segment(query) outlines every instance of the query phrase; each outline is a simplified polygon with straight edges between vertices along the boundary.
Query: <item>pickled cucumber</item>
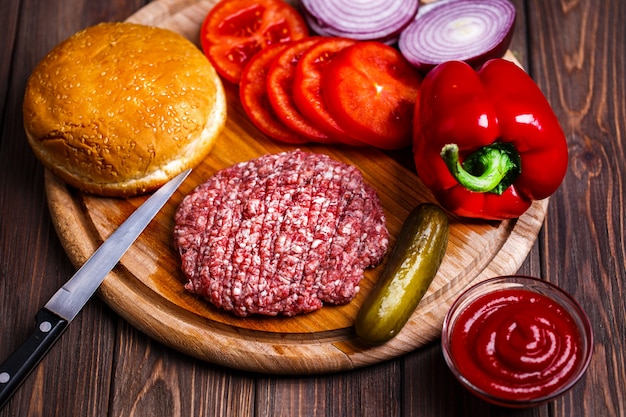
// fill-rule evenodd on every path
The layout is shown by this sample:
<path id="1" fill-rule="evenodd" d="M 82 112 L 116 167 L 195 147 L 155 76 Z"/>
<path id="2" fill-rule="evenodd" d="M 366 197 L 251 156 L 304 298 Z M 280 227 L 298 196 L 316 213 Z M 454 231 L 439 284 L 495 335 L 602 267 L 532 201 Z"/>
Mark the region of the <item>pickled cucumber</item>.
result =
<path id="1" fill-rule="evenodd" d="M 355 329 L 358 337 L 364 342 L 371 345 L 383 344 L 391 339 L 402 329 L 428 289 L 442 262 L 447 246 L 449 234 L 449 220 L 447 215 L 437 204 L 423 203 L 414 208 L 405 221 L 386 265 L 377 283 L 365 300 L 356 318 Z"/>

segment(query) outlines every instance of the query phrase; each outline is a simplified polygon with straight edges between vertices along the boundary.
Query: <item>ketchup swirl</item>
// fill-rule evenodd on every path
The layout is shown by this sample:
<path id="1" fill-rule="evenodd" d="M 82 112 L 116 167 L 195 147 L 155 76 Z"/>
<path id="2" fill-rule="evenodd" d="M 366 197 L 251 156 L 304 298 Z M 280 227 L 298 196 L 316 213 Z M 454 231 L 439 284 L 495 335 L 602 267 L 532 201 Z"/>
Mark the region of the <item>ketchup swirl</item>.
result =
<path id="1" fill-rule="evenodd" d="M 451 334 L 451 352 L 459 370 L 475 387 L 492 396 L 517 400 L 521 398 L 531 399 L 541 397 L 557 390 L 569 381 L 581 359 L 581 336 L 572 317 L 566 310 L 546 296 L 522 289 L 504 289 L 487 294 L 472 302 L 459 316 Z"/>

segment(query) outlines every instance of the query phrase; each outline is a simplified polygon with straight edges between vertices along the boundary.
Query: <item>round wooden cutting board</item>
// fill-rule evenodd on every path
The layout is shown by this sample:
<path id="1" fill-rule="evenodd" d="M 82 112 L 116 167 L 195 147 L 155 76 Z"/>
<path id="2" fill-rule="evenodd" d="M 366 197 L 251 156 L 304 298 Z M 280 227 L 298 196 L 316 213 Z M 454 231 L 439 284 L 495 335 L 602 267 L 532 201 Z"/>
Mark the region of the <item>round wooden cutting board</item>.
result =
<path id="1" fill-rule="evenodd" d="M 515 273 L 532 247 L 545 217 L 548 200 L 536 202 L 517 220 L 494 222 L 451 218 L 451 231 L 447 252 L 439 272 L 427 294 L 401 333 L 385 345 L 374 347 L 363 346 L 356 338 L 352 326 L 360 305 L 381 272 L 383 266 L 367 271 L 358 296 L 345 306 L 327 306 L 316 312 L 291 318 L 241 318 L 219 311 L 206 302 L 186 292 L 178 258 L 172 246 L 173 215 L 183 196 L 218 170 L 264 154 L 295 149 L 268 139 L 249 122 L 238 101 L 236 87 L 226 86 L 229 102 L 227 124 L 212 153 L 199 165 L 101 285 L 99 295 L 120 315 L 134 326 L 151 337 L 186 354 L 220 365 L 250 371 L 285 374 L 310 374 L 352 369 L 380 362 L 409 352 L 437 338 L 447 309 L 459 293 L 469 285 L 492 276 Z M 48 172 L 46 176 L 46 190 L 51 213 L 57 232 L 68 255 L 76 267 L 80 266 L 111 233 L 145 200 L 145 196 L 125 200 L 95 197 L 69 187 Z M 410 210 L 419 203 L 435 200 L 414 173 L 410 151 L 386 153 L 374 149 L 304 145 L 301 149 L 325 154 L 360 167 L 366 180 L 376 188 L 384 207 L 392 244 Z M 200 24 L 216 0 L 156 0 L 128 19 L 133 22 L 164 27 L 182 34 L 198 45 Z"/>

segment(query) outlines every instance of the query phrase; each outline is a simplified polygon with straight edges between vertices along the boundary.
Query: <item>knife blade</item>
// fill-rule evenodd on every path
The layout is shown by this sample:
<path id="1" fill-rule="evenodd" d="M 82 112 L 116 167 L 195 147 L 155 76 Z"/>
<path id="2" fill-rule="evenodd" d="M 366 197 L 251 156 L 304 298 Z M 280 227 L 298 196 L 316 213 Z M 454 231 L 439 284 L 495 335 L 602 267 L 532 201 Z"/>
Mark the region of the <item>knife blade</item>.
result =
<path id="1" fill-rule="evenodd" d="M 126 219 L 63 286 L 49 300 L 37 313 L 35 330 L 27 338 L 0 366 L 0 409 L 2 409 L 15 392 L 62 334 L 67 327 L 97 290 L 104 279 L 165 204 L 180 185 L 190 173 L 190 169 L 181 173 L 160 188 Z"/>

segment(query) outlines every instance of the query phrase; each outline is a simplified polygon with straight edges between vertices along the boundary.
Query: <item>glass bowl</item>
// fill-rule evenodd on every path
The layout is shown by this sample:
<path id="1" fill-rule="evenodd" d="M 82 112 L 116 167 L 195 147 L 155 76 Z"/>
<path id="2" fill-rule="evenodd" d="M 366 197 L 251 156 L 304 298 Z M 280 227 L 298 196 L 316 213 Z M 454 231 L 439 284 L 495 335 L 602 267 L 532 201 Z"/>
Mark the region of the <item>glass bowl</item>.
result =
<path id="1" fill-rule="evenodd" d="M 451 371 L 464 387 L 477 396 L 496 405 L 514 408 L 524 408 L 538 405 L 554 399 L 570 389 L 584 374 L 589 364 L 593 348 L 593 334 L 588 318 L 577 302 L 568 294 L 553 284 L 536 278 L 513 275 L 488 279 L 469 288 L 458 297 L 449 310 L 444 320 L 441 340 L 444 358 Z"/>

